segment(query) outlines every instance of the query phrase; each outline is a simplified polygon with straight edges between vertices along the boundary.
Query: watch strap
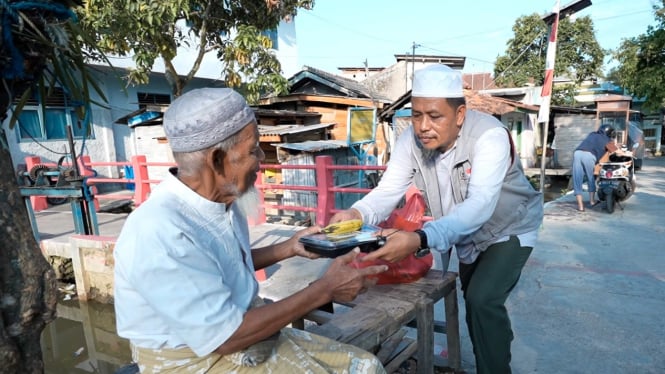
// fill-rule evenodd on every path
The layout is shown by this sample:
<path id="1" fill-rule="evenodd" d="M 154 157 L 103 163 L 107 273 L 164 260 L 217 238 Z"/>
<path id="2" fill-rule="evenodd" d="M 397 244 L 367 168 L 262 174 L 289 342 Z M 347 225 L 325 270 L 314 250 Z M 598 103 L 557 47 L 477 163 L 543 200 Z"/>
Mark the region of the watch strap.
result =
<path id="1" fill-rule="evenodd" d="M 420 242 L 419 249 L 428 249 L 429 247 L 426 233 L 423 230 L 420 229 L 413 231 L 418 234 L 420 238 Z"/>

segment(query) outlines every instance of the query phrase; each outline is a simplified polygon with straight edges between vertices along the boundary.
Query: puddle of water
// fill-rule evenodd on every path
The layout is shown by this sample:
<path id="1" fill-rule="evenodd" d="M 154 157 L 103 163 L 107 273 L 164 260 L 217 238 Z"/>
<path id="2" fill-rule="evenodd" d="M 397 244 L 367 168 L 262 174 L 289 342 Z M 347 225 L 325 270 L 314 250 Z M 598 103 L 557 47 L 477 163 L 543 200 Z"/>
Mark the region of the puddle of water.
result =
<path id="1" fill-rule="evenodd" d="M 569 186 L 569 178 L 564 176 L 552 176 L 547 179 L 547 184 L 544 190 L 544 202 L 548 202 L 556 199 L 560 197 L 571 188 L 573 188 Z"/>
<path id="2" fill-rule="evenodd" d="M 45 369 L 45 373 L 63 374 L 68 373 L 80 373 L 113 374 L 119 368 L 131 362 L 131 355 L 128 340 L 116 336 L 115 318 L 113 305 L 94 302 L 83 302 L 76 300 L 60 301 L 57 308 L 58 318 L 45 327 L 42 333 L 41 342 Z"/>

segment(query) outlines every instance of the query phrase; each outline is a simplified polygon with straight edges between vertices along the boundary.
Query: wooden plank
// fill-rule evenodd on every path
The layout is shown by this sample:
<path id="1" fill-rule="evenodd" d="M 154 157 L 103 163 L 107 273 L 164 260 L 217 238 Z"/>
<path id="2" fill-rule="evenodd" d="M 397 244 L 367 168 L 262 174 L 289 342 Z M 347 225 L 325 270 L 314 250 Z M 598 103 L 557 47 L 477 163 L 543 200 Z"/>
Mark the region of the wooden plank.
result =
<path id="1" fill-rule="evenodd" d="M 431 324 L 433 320 L 433 308 L 434 300 L 425 298 L 416 303 L 417 337 L 418 337 L 417 366 L 417 374 L 433 374 L 433 349 L 434 333 Z"/>
<path id="2" fill-rule="evenodd" d="M 446 321 L 433 320 L 432 324 L 432 328 L 435 333 L 446 334 L 447 330 L 447 326 Z M 417 326 L 416 321 L 412 320 L 405 326 L 412 328 L 416 328 Z"/>
<path id="3" fill-rule="evenodd" d="M 390 327 L 389 318 L 385 311 L 367 306 L 359 305 L 345 313 L 337 314 L 332 320 L 325 324 L 318 326 L 313 326 L 309 331 L 313 333 L 327 337 L 334 340 L 353 345 L 372 352 L 383 340 L 381 337 L 383 331 L 383 338 L 397 330 L 396 328 L 389 334 L 384 331 Z"/>
<path id="4" fill-rule="evenodd" d="M 282 142 L 282 140 L 280 136 L 278 135 L 261 135 L 259 139 L 260 142 Z"/>
<path id="5" fill-rule="evenodd" d="M 376 356 L 384 365 L 390 359 L 394 351 L 399 344 L 403 339 L 407 332 L 406 329 L 402 328 L 392 335 L 382 343 L 380 348 L 378 352 L 377 351 Z"/>
<path id="6" fill-rule="evenodd" d="M 323 324 L 327 323 L 334 318 L 334 314 L 332 313 L 320 310 L 317 309 L 312 311 L 305 316 L 305 319 L 312 321 L 318 324 Z"/>
<path id="7" fill-rule="evenodd" d="M 571 176 L 571 168 L 558 168 L 556 169 L 548 168 L 544 171 L 546 176 Z M 524 168 L 525 175 L 529 177 L 541 174 L 541 168 Z"/>
<path id="8" fill-rule="evenodd" d="M 413 355 L 418 349 L 418 344 L 416 341 L 412 341 L 404 350 L 388 363 L 384 367 L 387 373 L 393 373 L 399 368 L 401 364 Z"/>
<path id="9" fill-rule="evenodd" d="M 446 332 L 448 356 L 448 365 L 454 369 L 459 369 L 461 366 L 461 347 L 459 329 L 458 303 L 457 296 L 457 289 L 455 288 L 444 297 L 446 324 Z"/>
<path id="10" fill-rule="evenodd" d="M 415 317 L 415 305 L 408 301 L 387 298 L 365 297 L 367 293 L 359 296 L 361 303 L 350 309 L 333 314 L 333 318 L 325 324 L 318 326 L 314 326 L 308 331 L 342 342 L 354 345 L 369 351 L 373 351 L 387 338 L 400 329 L 407 322 Z"/>
<path id="11" fill-rule="evenodd" d="M 453 272 L 447 272 L 444 277 L 441 271 L 435 270 L 430 270 L 425 276 L 416 282 L 406 284 L 384 285 L 379 285 L 371 288 L 367 293 L 376 293 L 384 297 L 388 297 L 401 300 L 415 300 L 424 297 L 436 300 L 441 299 L 454 288 L 456 288 L 456 284 L 457 274 Z"/>

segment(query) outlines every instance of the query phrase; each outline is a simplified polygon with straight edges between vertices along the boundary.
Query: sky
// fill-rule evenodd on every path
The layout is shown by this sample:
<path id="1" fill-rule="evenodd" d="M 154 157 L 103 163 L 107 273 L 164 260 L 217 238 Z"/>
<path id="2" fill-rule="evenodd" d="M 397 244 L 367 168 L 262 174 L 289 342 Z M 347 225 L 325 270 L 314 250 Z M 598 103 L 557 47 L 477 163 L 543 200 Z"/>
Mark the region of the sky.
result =
<path id="1" fill-rule="evenodd" d="M 415 54 L 457 56 L 467 57 L 464 72 L 491 72 L 496 57 L 505 53 L 507 41 L 513 36 L 512 28 L 517 18 L 535 13 L 541 15 L 552 12 L 557 0 L 510 0 L 506 1 L 482 0 L 316 0 L 313 10 L 299 10 L 296 20 L 296 31 L 299 66 L 308 66 L 339 74 L 338 67 L 362 67 L 366 60 L 369 67 L 386 67 L 396 63 L 394 54 L 411 54 L 416 43 Z M 597 40 L 603 49 L 616 49 L 620 44 L 622 39 L 637 36 L 646 32 L 647 26 L 655 24 L 652 5 L 655 0 L 592 0 L 592 5 L 577 13 L 576 17 L 590 15 L 593 21 Z M 605 71 L 615 63 L 606 59 Z M 561 0 L 562 8 L 572 0 Z"/>

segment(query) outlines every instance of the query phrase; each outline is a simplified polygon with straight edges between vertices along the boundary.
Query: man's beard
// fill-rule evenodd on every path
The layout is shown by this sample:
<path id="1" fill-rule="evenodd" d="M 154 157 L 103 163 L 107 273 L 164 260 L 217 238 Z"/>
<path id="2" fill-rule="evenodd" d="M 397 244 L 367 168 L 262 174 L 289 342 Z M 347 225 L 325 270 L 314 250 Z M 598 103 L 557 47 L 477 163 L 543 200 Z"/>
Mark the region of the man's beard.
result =
<path id="1" fill-rule="evenodd" d="M 422 158 L 425 163 L 432 162 L 436 160 L 436 156 L 437 157 L 442 153 L 437 149 L 428 149 L 422 148 L 421 155 L 422 153 Z"/>
<path id="2" fill-rule="evenodd" d="M 260 209 L 263 209 L 260 206 L 260 202 L 258 190 L 253 186 L 252 186 L 236 200 L 235 199 L 234 204 L 237 204 L 238 209 L 246 216 L 248 220 L 253 222 L 257 222 L 260 215 Z"/>

